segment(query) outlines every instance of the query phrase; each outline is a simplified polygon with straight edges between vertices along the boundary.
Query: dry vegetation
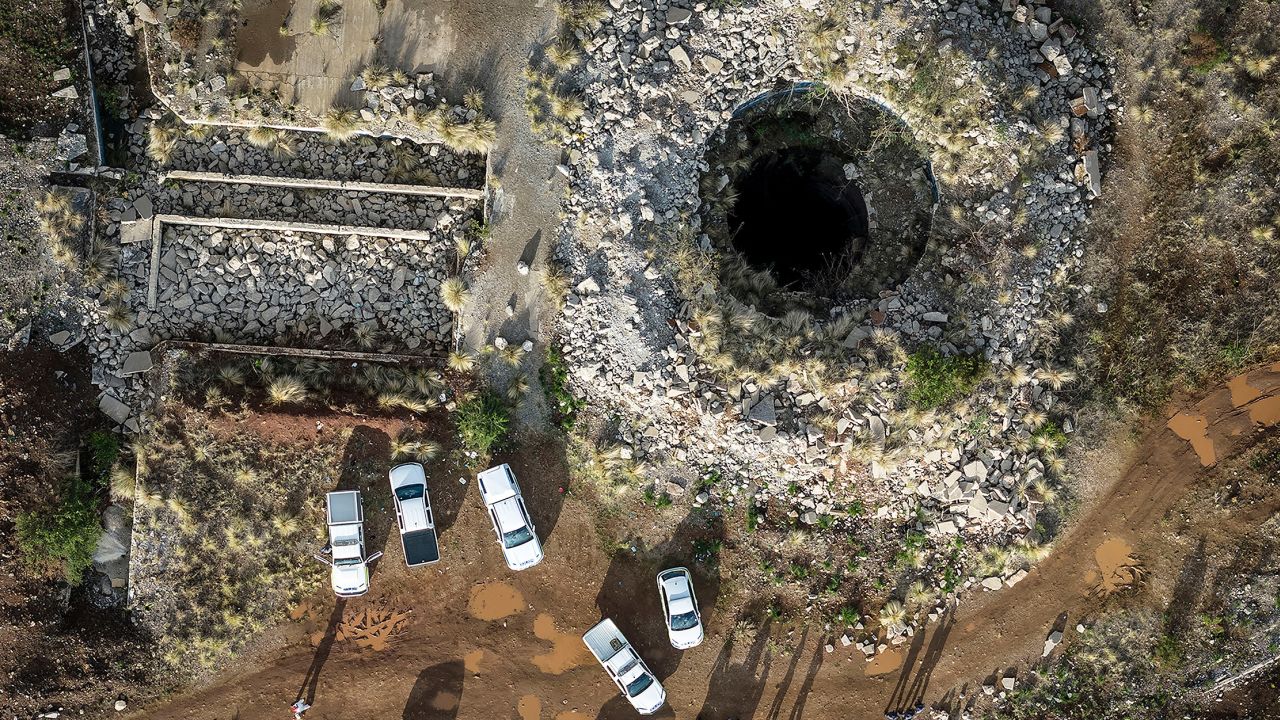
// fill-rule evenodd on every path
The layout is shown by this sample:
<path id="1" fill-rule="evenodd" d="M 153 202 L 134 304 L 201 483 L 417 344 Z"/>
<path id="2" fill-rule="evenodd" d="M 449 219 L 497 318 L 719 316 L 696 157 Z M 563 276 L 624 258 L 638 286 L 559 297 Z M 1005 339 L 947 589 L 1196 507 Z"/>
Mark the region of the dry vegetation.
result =
<path id="1" fill-rule="evenodd" d="M 323 494 L 333 488 L 344 442 L 332 436 L 310 443 L 277 443 L 246 431 L 219 432 L 207 417 L 177 404 L 161 408 L 153 432 L 138 453 L 139 469 L 134 516 L 137 551 L 134 557 L 136 604 L 145 623 L 153 630 L 169 666 L 196 671 L 213 667 L 264 628 L 283 618 L 289 608 L 318 587 L 325 567 L 309 557 L 323 542 Z"/>
<path id="2" fill-rule="evenodd" d="M 1118 91 L 1128 104 L 1115 141 L 1117 151 L 1102 203 L 1094 212 L 1098 227 L 1085 281 L 1104 289 L 1109 309 L 1072 344 L 1104 393 L 1149 407 L 1162 401 L 1175 389 L 1208 381 L 1280 350 L 1280 297 L 1274 281 L 1280 273 L 1280 109 L 1280 43 L 1273 29 L 1280 26 L 1280 5 L 1262 0 L 1199 2 L 1164 0 L 1142 4 L 1144 14 L 1135 17 L 1130 2 L 1084 3 L 1081 11 L 1096 27 L 1098 38 L 1117 49 Z"/>

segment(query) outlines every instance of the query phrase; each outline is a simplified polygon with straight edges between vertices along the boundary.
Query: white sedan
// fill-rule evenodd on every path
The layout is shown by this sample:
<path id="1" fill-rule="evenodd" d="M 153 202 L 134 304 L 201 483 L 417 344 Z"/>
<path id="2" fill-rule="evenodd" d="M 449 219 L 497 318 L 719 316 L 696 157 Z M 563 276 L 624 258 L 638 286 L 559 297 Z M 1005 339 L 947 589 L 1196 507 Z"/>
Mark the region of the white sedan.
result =
<path id="1" fill-rule="evenodd" d="M 683 650 L 695 647 L 703 641 L 704 633 L 690 572 L 684 566 L 661 571 L 657 576 L 658 585 L 670 641 L 674 648 Z"/>
<path id="2" fill-rule="evenodd" d="M 509 465 L 505 464 L 483 471 L 478 476 L 481 495 L 489 513 L 491 522 L 503 551 L 507 566 L 513 570 L 521 570 L 538 564 L 543 558 L 543 551 L 514 475 Z"/>

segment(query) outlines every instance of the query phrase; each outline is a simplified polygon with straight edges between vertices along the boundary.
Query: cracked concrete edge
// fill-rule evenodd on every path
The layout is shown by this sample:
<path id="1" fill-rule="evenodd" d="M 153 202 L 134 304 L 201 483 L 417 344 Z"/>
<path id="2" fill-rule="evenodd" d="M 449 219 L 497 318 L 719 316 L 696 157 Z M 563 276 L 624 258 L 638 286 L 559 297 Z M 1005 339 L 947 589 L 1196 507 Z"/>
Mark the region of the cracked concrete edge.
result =
<path id="1" fill-rule="evenodd" d="M 170 180 L 179 181 L 253 185 L 275 187 L 363 192 L 372 193 L 478 199 L 483 199 L 487 193 L 484 188 L 476 189 L 436 186 L 319 179 L 315 178 L 296 178 L 256 175 L 178 170 L 170 170 L 160 174 L 159 179 L 162 183 Z"/>
<path id="2" fill-rule="evenodd" d="M 260 230 L 337 235 L 351 235 L 409 240 L 431 241 L 437 239 L 436 233 L 432 231 L 326 224 L 232 218 L 211 218 L 166 214 L 158 214 L 153 217 L 151 262 L 148 284 L 148 310 L 155 310 L 158 299 L 158 285 L 160 265 L 161 238 L 164 225 L 183 225 L 209 227 L 232 230 Z"/>

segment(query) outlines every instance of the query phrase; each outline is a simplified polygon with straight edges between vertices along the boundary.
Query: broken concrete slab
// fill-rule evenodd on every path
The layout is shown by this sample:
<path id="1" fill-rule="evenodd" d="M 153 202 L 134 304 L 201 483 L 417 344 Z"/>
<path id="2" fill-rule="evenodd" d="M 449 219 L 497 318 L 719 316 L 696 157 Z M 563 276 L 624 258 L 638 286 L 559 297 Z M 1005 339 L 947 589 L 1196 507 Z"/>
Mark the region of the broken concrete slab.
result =
<path id="1" fill-rule="evenodd" d="M 776 426 L 777 418 L 774 397 L 770 394 L 762 397 L 756 404 L 752 406 L 748 414 L 749 419 L 762 425 L 768 427 Z"/>
<path id="2" fill-rule="evenodd" d="M 153 367 L 153 361 L 151 355 L 148 351 L 136 351 L 129 354 L 124 361 L 120 374 L 122 376 L 132 375 L 148 371 Z"/>
<path id="3" fill-rule="evenodd" d="M 110 393 L 105 393 L 100 400 L 99 407 L 101 411 L 118 424 L 122 424 L 129 420 L 132 413 L 132 409 Z"/>

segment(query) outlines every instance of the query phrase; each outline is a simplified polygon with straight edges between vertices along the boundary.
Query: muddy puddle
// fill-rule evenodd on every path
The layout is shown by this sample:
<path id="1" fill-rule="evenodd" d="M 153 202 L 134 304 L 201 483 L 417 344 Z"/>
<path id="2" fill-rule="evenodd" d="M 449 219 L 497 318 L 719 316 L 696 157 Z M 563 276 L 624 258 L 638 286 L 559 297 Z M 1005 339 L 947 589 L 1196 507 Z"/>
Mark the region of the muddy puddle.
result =
<path id="1" fill-rule="evenodd" d="M 537 695 L 524 695 L 518 700 L 517 710 L 519 717 L 523 720 L 540 720 L 541 714 L 541 702 Z"/>
<path id="2" fill-rule="evenodd" d="M 244 20 L 237 35 L 238 61 L 253 67 L 260 67 L 269 57 L 273 65 L 279 65 L 291 59 L 297 47 L 292 28 L 282 34 L 281 29 L 288 20 L 294 5 L 294 0 L 257 0 L 246 4 L 244 11 Z"/>
<path id="3" fill-rule="evenodd" d="M 1261 397 L 1262 392 L 1248 383 L 1247 373 L 1236 376 L 1229 381 L 1228 386 L 1231 396 L 1231 402 L 1234 407 L 1239 408 Z"/>
<path id="4" fill-rule="evenodd" d="M 900 669 L 904 660 L 904 651 L 900 648 L 886 650 L 876 655 L 866 666 L 865 673 L 868 676 L 876 676 L 891 673 Z"/>
<path id="5" fill-rule="evenodd" d="M 465 671 L 472 673 L 478 673 L 481 669 L 481 663 L 484 661 L 485 653 L 483 649 L 478 649 L 466 654 L 463 659 Z"/>
<path id="6" fill-rule="evenodd" d="M 1251 421 L 1259 425 L 1270 426 L 1280 423 L 1280 396 L 1272 396 L 1255 402 L 1247 407 Z"/>
<path id="7" fill-rule="evenodd" d="M 493 621 L 501 619 L 523 612 L 526 608 L 522 594 L 512 586 L 501 582 L 492 582 L 472 587 L 468 609 L 469 614 L 480 620 Z"/>
<path id="8" fill-rule="evenodd" d="M 556 627 L 554 620 L 549 614 L 539 614 L 534 623 L 534 633 L 539 639 L 552 643 L 552 649 L 547 653 L 534 656 L 531 661 L 543 672 L 558 675 L 582 664 L 586 656 L 586 649 L 578 635 L 560 632 Z"/>
<path id="9" fill-rule="evenodd" d="M 1216 454 L 1212 440 L 1207 435 L 1208 424 L 1203 415 L 1195 415 L 1185 412 L 1180 412 L 1169 420 L 1167 425 L 1175 434 L 1191 443 L 1200 460 L 1202 466 L 1210 466 L 1216 462 Z"/>
<path id="10" fill-rule="evenodd" d="M 1086 579 L 1102 594 L 1111 594 L 1131 585 L 1138 579 L 1139 573 L 1138 560 L 1132 556 L 1132 546 L 1125 540 L 1118 538 L 1109 538 L 1096 549 L 1095 554 L 1096 569 L 1091 571 Z"/>
<path id="11" fill-rule="evenodd" d="M 435 694 L 430 701 L 430 705 L 433 709 L 446 712 L 455 710 L 458 707 L 460 699 L 459 695 L 449 691 L 442 690 Z"/>

